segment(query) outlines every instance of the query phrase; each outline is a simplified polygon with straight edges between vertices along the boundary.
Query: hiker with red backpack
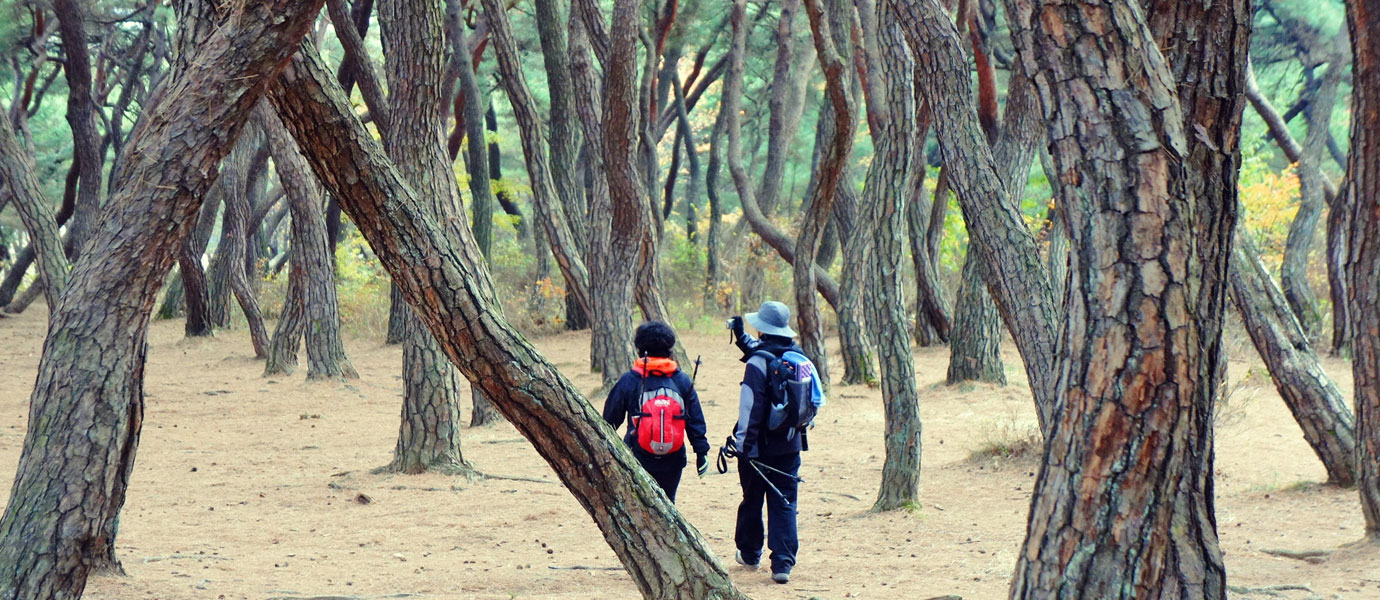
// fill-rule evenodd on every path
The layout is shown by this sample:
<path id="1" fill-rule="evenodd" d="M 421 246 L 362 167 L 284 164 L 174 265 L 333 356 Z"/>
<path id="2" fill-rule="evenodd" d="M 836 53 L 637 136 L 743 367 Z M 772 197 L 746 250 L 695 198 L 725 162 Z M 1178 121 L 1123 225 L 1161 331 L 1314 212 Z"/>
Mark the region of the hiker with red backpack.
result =
<path id="1" fill-rule="evenodd" d="M 788 584 L 798 549 L 797 522 L 797 497 L 802 451 L 808 449 L 806 434 L 818 408 L 823 405 L 824 399 L 814 367 L 794 340 L 796 333 L 789 327 L 790 309 L 780 302 L 766 301 L 757 312 L 730 319 L 727 325 L 733 334 L 733 341 L 744 353 L 742 360 L 747 364 L 741 385 L 739 418 L 734 431 L 720 451 L 719 471 L 727 472 L 727 458 L 736 458 L 743 499 L 738 509 L 735 532 L 736 562 L 754 571 L 759 567 L 764 539 L 770 551 L 772 579 L 778 583 Z M 762 334 L 759 340 L 743 331 L 744 319 Z M 762 512 L 764 501 L 767 509 L 767 525 L 764 532 Z"/>
<path id="2" fill-rule="evenodd" d="M 631 369 L 623 374 L 609 393 L 603 411 L 604 418 L 616 431 L 626 419 L 628 426 L 624 439 L 641 464 L 674 504 L 681 474 L 687 463 L 687 455 L 684 445 L 687 436 L 696 455 L 697 472 L 701 478 L 707 473 L 709 444 L 706 435 L 706 423 L 692 380 L 670 356 L 676 340 L 674 333 L 668 325 L 659 321 L 649 321 L 639 326 L 635 332 L 634 345 L 638 352 L 638 357 Z"/>

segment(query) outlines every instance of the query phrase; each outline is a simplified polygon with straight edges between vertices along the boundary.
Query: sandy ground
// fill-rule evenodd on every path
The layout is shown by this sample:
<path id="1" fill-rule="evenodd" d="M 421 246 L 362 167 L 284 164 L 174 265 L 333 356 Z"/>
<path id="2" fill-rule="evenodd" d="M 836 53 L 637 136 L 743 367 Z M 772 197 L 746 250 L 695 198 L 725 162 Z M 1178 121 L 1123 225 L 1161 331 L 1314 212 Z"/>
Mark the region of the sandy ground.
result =
<path id="1" fill-rule="evenodd" d="M 464 432 L 464 456 L 485 473 L 538 481 L 369 474 L 389 460 L 394 447 L 401 399 L 400 350 L 369 340 L 346 341 L 360 380 L 307 384 L 301 376 L 264 378 L 243 331 L 222 332 L 212 340 L 183 340 L 180 322 L 156 322 L 151 335 L 146 423 L 117 547 L 129 576 L 93 578 L 86 598 L 282 598 L 320 596 L 510 599 L 515 598 L 636 598 L 638 593 L 590 520 L 531 447 L 508 424 Z M 972 460 L 975 450 L 1021 438 L 1034 429 L 1033 411 L 1017 357 L 1007 343 L 1008 387 L 942 385 L 948 350 L 927 348 L 916 355 L 924 436 L 921 507 L 911 511 L 869 514 L 883 465 L 881 393 L 863 386 L 835 389 L 805 456 L 800 507 L 801 553 L 790 585 L 775 585 L 765 573 L 729 568 L 742 590 L 756 598 L 926 598 L 949 594 L 969 599 L 1003 598 L 1023 536 L 1035 465 L 1031 460 Z M 1217 434 L 1217 517 L 1232 586 L 1306 585 L 1323 598 L 1380 599 L 1380 549 L 1343 547 L 1361 537 L 1362 519 L 1354 492 L 1315 485 L 1326 476 L 1252 355 L 1250 363 L 1232 362 L 1232 380 L 1247 379 L 1232 392 Z M 45 316 L 35 310 L 0 324 L 0 501 L 6 500 L 22 442 Z M 737 483 L 734 472 L 697 479 L 688 471 L 679 496 L 680 509 L 730 564 Z M 706 356 L 698 381 L 716 447 L 733 423 L 740 368 L 723 336 L 690 336 L 689 350 Z M 588 336 L 568 334 L 537 340 L 538 347 L 584 390 L 599 383 L 587 370 Z M 1265 554 L 1270 549 L 1339 551 L 1319 565 Z M 1351 378 L 1345 362 L 1327 362 L 1327 368 L 1350 397 Z M 1308 591 L 1280 591 L 1277 597 L 1308 598 Z"/>

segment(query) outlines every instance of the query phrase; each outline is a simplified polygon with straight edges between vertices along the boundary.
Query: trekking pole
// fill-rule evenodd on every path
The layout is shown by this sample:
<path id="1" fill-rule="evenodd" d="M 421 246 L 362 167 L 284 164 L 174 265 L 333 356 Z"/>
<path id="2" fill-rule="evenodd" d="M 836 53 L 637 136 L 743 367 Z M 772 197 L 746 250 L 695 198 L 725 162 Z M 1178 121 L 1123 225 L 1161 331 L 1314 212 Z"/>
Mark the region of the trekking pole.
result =
<path id="1" fill-rule="evenodd" d="M 773 492 L 788 504 L 790 503 L 789 499 L 769 480 L 760 468 L 764 467 L 768 469 L 775 470 L 768 466 L 761 464 L 754 460 L 748 460 L 749 464 L 765 482 Z"/>
<path id="2" fill-rule="evenodd" d="M 697 356 L 694 362 L 694 369 L 692 375 L 692 386 L 697 379 L 698 370 L 701 364 L 700 355 Z"/>
<path id="3" fill-rule="evenodd" d="M 805 481 L 800 477 L 772 467 L 768 465 L 759 463 L 756 461 L 751 461 L 756 465 L 773 472 L 787 477 L 793 479 L 798 483 L 802 483 Z"/>

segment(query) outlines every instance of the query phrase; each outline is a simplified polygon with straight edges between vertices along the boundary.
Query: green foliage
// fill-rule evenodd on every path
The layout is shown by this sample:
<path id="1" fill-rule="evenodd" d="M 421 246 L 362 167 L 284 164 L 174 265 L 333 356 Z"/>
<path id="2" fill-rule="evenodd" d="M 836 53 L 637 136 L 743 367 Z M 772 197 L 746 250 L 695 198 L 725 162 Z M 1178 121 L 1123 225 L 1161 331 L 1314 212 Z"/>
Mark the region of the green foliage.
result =
<path id="1" fill-rule="evenodd" d="M 336 278 L 342 331 L 360 337 L 383 339 L 387 332 L 390 307 L 391 278 L 383 268 L 360 232 L 350 227 L 346 239 L 336 247 Z"/>

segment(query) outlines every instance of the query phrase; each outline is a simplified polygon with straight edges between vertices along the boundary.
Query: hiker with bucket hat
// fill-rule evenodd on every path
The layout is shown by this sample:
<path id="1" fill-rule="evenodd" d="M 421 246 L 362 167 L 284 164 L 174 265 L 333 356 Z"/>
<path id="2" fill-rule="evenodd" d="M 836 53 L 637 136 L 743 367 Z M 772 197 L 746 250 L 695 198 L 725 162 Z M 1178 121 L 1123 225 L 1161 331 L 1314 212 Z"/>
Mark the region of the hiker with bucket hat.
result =
<path id="1" fill-rule="evenodd" d="M 793 374 L 797 369 L 805 386 L 818 385 L 811 377 L 813 367 L 793 339 L 797 333 L 789 327 L 790 311 L 785 304 L 768 300 L 755 312 L 731 319 L 727 324 L 733 333 L 733 340 L 744 353 L 745 371 L 740 390 L 739 419 L 720 456 L 720 471 L 727 471 L 727 458 L 736 457 L 743 499 L 738 509 L 735 532 L 736 562 L 754 570 L 760 565 L 764 536 L 768 548 L 773 581 L 784 584 L 789 582 L 798 549 L 797 522 L 797 496 L 802 450 L 807 449 L 804 426 L 782 426 L 772 421 L 780 406 L 775 406 L 768 386 L 777 380 L 767 373 L 778 371 L 787 360 Z M 760 333 L 760 339 L 755 339 L 743 331 L 744 320 Z M 767 510 L 767 523 L 764 532 L 762 511 L 764 502 Z M 814 406 L 822 404 L 822 396 Z"/>
<path id="2" fill-rule="evenodd" d="M 638 326 L 634 336 L 634 345 L 639 354 L 630 371 L 625 372 L 610 391 L 603 410 L 604 420 L 616 430 L 627 420 L 628 426 L 624 439 L 638 461 L 674 504 L 683 469 L 687 464 L 687 453 L 684 447 L 687 436 L 696 454 L 697 473 L 702 477 L 707 473 L 709 444 L 706 435 L 706 423 L 693 381 L 670 356 L 676 340 L 675 334 L 669 326 L 659 321 L 650 321 Z"/>

